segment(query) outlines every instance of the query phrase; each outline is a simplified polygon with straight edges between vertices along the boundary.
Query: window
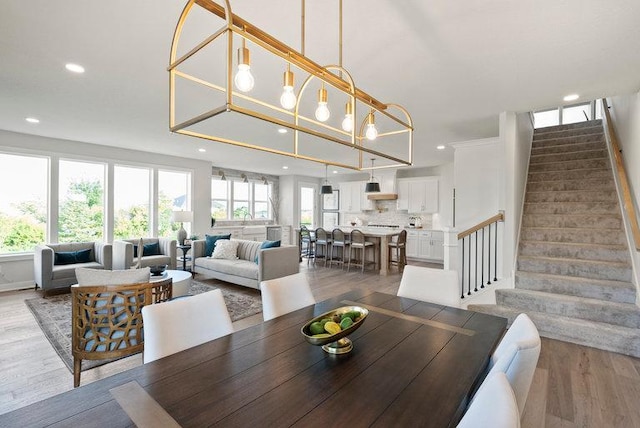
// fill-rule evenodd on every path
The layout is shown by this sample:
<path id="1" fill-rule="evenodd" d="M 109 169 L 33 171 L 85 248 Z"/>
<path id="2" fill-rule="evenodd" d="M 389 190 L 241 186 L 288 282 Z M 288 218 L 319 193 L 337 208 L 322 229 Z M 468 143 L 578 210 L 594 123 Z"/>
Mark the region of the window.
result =
<path id="1" fill-rule="evenodd" d="M 102 241 L 104 234 L 104 188 L 105 168 L 104 164 L 77 161 L 61 160 L 59 164 L 58 242 Z"/>
<path id="2" fill-rule="evenodd" d="M 180 226 L 179 224 L 171 222 L 171 216 L 173 211 L 191 211 L 191 196 L 190 192 L 191 174 L 186 172 L 168 171 L 159 170 L 158 173 L 158 236 L 163 237 L 171 237 L 175 236 Z M 189 235 L 192 227 L 190 223 L 184 223 L 184 227 Z"/>
<path id="3" fill-rule="evenodd" d="M 314 210 L 316 194 L 316 187 L 308 186 L 301 186 L 300 189 L 300 224 L 309 227 L 313 227 L 315 223 L 314 214 Z"/>
<path id="4" fill-rule="evenodd" d="M 562 124 L 568 124 L 577 123 L 589 120 L 591 119 L 591 106 L 589 102 L 584 104 L 576 105 L 571 106 L 563 107 L 562 112 Z"/>
<path id="5" fill-rule="evenodd" d="M 555 109 L 546 111 L 534 112 L 534 118 L 535 128 L 540 128 L 559 125 L 560 124 L 559 119 L 559 109 Z"/>
<path id="6" fill-rule="evenodd" d="M 36 245 L 45 242 L 47 218 L 48 172 L 48 158 L 6 154 L 0 153 L 0 207 L 0 253 L 14 253 L 32 251 Z"/>
<path id="7" fill-rule="evenodd" d="M 233 219 L 240 219 L 245 220 L 247 216 L 251 216 L 249 200 L 250 183 L 245 183 L 241 181 L 233 181 Z"/>
<path id="8" fill-rule="evenodd" d="M 258 183 L 254 183 L 254 192 L 253 211 L 255 219 L 269 219 L 269 185 Z"/>
<path id="9" fill-rule="evenodd" d="M 212 179 L 211 194 L 211 214 L 213 219 L 228 219 L 228 181 L 216 179 Z"/>
<path id="10" fill-rule="evenodd" d="M 126 239 L 137 237 L 149 236 L 151 234 L 150 227 L 150 170 L 145 168 L 114 166 L 114 239 Z"/>

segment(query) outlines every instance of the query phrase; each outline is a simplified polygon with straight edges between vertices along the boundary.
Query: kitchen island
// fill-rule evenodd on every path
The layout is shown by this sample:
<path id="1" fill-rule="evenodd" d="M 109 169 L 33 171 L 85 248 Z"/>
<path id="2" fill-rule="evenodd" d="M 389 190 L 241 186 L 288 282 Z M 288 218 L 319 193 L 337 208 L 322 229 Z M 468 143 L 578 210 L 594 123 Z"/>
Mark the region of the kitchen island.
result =
<path id="1" fill-rule="evenodd" d="M 346 234 L 350 234 L 351 231 L 355 229 L 360 230 L 364 235 L 366 240 L 374 243 L 374 260 L 376 263 L 376 268 L 379 272 L 380 275 L 388 275 L 389 271 L 388 267 L 389 263 L 389 256 L 388 245 L 394 236 L 398 236 L 403 229 L 397 228 L 365 227 L 340 226 L 339 228 Z M 300 229 L 296 229 L 298 245 L 301 249 Z M 331 231 L 326 230 L 330 235 Z"/>

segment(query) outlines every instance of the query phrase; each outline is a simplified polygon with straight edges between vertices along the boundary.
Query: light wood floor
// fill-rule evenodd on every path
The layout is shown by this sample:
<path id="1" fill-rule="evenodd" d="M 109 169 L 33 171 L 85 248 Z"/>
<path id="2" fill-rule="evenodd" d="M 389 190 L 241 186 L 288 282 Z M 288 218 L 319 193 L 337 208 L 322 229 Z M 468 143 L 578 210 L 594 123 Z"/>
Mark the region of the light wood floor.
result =
<path id="1" fill-rule="evenodd" d="M 543 338 L 541 354 L 522 420 L 522 427 L 640 427 L 640 360 L 622 355 Z M 23 300 L 40 295 L 30 289 L 25 291 L 0 293 L 0 414 L 72 389 L 72 376 L 44 336 Z M 352 289 L 366 289 L 395 294 L 401 277 L 396 273 L 384 278 L 372 273 L 362 274 L 318 267 L 307 269 L 304 261 L 301 270 L 307 273 L 316 299 L 321 300 Z M 137 355 L 81 373 L 83 385 L 141 364 L 141 356 Z M 240 330 L 263 320 L 259 314 L 234 323 L 234 327 Z"/>

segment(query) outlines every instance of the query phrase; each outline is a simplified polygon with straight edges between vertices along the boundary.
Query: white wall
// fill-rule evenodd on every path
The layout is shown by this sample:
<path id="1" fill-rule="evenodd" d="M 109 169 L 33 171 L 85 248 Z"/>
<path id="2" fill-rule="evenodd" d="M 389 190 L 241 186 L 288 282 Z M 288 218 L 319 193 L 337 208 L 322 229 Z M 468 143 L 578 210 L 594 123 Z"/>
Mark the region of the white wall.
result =
<path id="1" fill-rule="evenodd" d="M 194 213 L 193 233 L 202 234 L 210 229 L 211 164 L 205 161 L 169 156 L 133 150 L 110 147 L 73 141 L 63 140 L 5 131 L 0 131 L 0 151 L 10 153 L 22 153 L 42 155 L 70 159 L 101 161 L 109 163 L 163 167 L 168 168 L 177 168 L 191 171 L 192 175 L 193 191 L 192 209 Z M 0 256 L 0 289 L 14 288 L 18 286 L 33 284 L 33 254 L 12 255 Z"/>

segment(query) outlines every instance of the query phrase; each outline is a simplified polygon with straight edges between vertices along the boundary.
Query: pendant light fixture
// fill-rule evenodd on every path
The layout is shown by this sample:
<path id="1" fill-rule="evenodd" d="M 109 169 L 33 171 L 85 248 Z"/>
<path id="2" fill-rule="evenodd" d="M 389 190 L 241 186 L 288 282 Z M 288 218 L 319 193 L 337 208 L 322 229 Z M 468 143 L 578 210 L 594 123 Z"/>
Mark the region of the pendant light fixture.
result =
<path id="1" fill-rule="evenodd" d="M 342 129 L 346 132 L 352 132 L 353 128 L 353 111 L 352 107 L 351 102 L 347 102 L 345 108 L 345 116 L 343 120 L 341 125 Z"/>
<path id="2" fill-rule="evenodd" d="M 321 122 L 325 122 L 329 119 L 330 115 L 330 111 L 327 105 L 328 96 L 327 91 L 324 86 L 324 81 L 321 87 L 318 91 L 318 105 L 315 111 L 315 118 Z"/>
<path id="3" fill-rule="evenodd" d="M 375 126 L 375 118 L 373 110 L 373 108 L 369 113 L 367 117 L 367 123 L 366 128 L 365 135 L 368 140 L 372 141 L 376 139 L 378 135 L 378 132 Z"/>
<path id="4" fill-rule="evenodd" d="M 328 164 L 325 164 L 325 178 L 324 183 L 321 188 L 321 194 L 332 194 L 333 190 L 331 185 L 328 181 Z"/>
<path id="5" fill-rule="evenodd" d="M 242 37 L 242 47 L 238 49 L 238 70 L 235 76 L 234 81 L 236 87 L 239 91 L 247 93 L 253 89 L 255 82 L 250 70 L 250 52 L 248 48 L 246 48 L 246 40 Z"/>
<path id="6" fill-rule="evenodd" d="M 287 69 L 284 73 L 283 92 L 280 98 L 280 103 L 283 108 L 290 110 L 296 106 L 297 98 L 293 90 L 294 86 L 294 73 L 290 69 L 290 63 L 287 64 Z"/>
<path id="7" fill-rule="evenodd" d="M 369 182 L 366 183 L 365 189 L 365 193 L 374 193 L 379 192 L 381 191 L 380 186 L 380 184 L 376 181 L 374 181 L 373 171 L 374 163 L 375 158 L 371 158 L 371 171 L 370 178 Z"/>

